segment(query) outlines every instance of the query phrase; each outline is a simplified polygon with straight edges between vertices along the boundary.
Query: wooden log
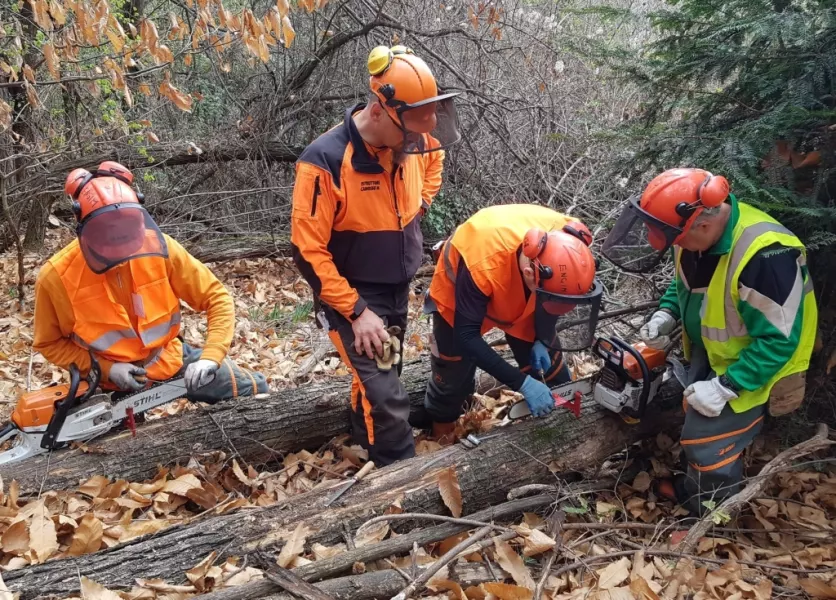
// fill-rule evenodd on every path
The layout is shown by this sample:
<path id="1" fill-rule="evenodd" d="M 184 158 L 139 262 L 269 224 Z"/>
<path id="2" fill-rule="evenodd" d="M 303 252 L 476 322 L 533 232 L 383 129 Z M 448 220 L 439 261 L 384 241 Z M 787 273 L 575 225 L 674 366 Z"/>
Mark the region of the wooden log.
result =
<path id="1" fill-rule="evenodd" d="M 136 437 L 125 431 L 97 439 L 94 443 L 104 454 L 88 453 L 68 448 L 0 468 L 0 475 L 6 483 L 17 479 L 24 495 L 44 490 L 72 488 L 94 474 L 137 481 L 153 476 L 159 465 L 171 465 L 202 453 L 224 448 L 247 462 L 255 464 L 277 458 L 284 453 L 304 449 L 315 450 L 334 437 L 349 431 L 348 415 L 350 378 L 344 377 L 326 383 L 277 391 L 265 399 L 243 398 L 219 403 L 213 406 L 201 406 L 199 410 L 146 423 L 138 427 Z M 423 426 L 426 414 L 423 409 L 426 382 L 430 371 L 429 360 L 416 360 L 405 364 L 402 379 L 409 394 L 412 410 L 410 419 L 414 426 Z M 485 375 L 480 381 L 480 389 L 491 389 L 496 381 Z"/>
<path id="2" fill-rule="evenodd" d="M 51 595 L 76 593 L 78 572 L 110 587 L 129 587 L 136 577 L 182 581 L 184 572 L 214 550 L 222 552 L 222 557 L 280 548 L 300 523 L 309 529 L 308 542 L 331 544 L 340 541 L 344 527 L 355 528 L 375 514 L 381 514 L 398 499 L 405 511 L 447 514 L 437 484 L 440 471 L 452 465 L 456 468 L 466 515 L 504 501 L 509 490 L 534 482 L 555 482 L 553 471 L 592 471 L 608 456 L 645 437 L 664 430 L 675 437 L 681 417 L 681 386 L 667 383 L 643 422 L 635 426 L 626 425 L 620 418 L 590 402 L 585 405 L 577 419 L 567 410 L 557 410 L 544 419 L 528 419 L 505 428 L 501 435 L 488 439 L 471 451 L 458 444 L 431 455 L 419 456 L 373 472 L 327 509 L 323 504 L 333 493 L 334 487 L 319 489 L 291 498 L 276 506 L 234 513 L 164 530 L 147 538 L 141 538 L 96 554 L 53 561 L 4 574 L 8 586 L 25 600 Z M 258 423 L 263 431 L 282 420 L 274 418 L 268 424 Z M 218 436 L 216 429 L 204 435 Z"/>
<path id="3" fill-rule="evenodd" d="M 386 569 L 362 574 L 336 578 L 319 582 L 314 585 L 337 600 L 388 600 L 400 590 L 407 582 L 401 574 L 393 569 Z M 476 563 L 459 563 L 451 566 L 448 574 L 448 578 L 457 582 L 464 588 L 495 580 L 495 577 L 484 564 Z M 280 593 L 264 597 L 264 600 L 293 600 L 293 595 L 286 593 Z"/>

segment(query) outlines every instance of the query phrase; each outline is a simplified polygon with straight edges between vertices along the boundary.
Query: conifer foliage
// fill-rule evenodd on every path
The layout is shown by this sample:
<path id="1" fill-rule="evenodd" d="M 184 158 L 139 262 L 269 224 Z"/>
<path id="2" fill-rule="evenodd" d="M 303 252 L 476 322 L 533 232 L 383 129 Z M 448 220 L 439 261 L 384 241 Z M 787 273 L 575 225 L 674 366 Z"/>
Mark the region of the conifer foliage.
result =
<path id="1" fill-rule="evenodd" d="M 606 48 L 598 44 L 593 53 L 609 67 L 619 83 L 637 86 L 644 100 L 637 114 L 631 115 L 614 135 L 630 149 L 627 176 L 644 182 L 663 169 L 678 166 L 698 166 L 727 176 L 739 198 L 768 210 L 796 232 L 813 249 L 826 248 L 831 256 L 836 245 L 836 27 L 836 1 L 826 0 L 671 0 L 661 9 L 648 14 L 653 33 L 648 43 L 632 48 Z M 600 14 L 613 18 L 613 10 L 608 8 Z"/>

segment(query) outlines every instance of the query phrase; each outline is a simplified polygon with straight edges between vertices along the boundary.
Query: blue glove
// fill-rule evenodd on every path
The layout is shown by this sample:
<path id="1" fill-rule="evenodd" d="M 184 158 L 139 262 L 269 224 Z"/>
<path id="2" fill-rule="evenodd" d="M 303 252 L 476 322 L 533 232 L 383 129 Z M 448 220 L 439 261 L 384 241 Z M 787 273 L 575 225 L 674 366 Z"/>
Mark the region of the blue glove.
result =
<path id="1" fill-rule="evenodd" d="M 519 391 L 524 397 L 527 404 L 532 415 L 536 417 L 541 417 L 546 415 L 552 411 L 555 407 L 555 400 L 551 393 L 550 389 L 543 383 L 535 379 L 527 375 Z"/>
<path id="2" fill-rule="evenodd" d="M 535 341 L 530 353 L 530 364 L 534 373 L 540 373 L 545 374 L 552 367 L 552 360 L 548 349 L 541 341 Z"/>

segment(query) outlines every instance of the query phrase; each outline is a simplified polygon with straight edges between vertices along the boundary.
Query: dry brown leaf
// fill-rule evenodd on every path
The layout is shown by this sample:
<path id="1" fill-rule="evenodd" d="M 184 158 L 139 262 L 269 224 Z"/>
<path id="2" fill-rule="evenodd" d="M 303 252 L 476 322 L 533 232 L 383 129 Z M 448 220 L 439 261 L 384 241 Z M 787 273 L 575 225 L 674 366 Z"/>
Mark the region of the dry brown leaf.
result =
<path id="1" fill-rule="evenodd" d="M 604 590 L 612 589 L 620 585 L 627 580 L 630 574 L 631 561 L 626 556 L 619 560 L 619 561 L 612 563 L 603 569 L 597 571 L 598 579 L 598 588 Z"/>
<path id="2" fill-rule="evenodd" d="M 434 591 L 443 590 L 447 590 L 452 593 L 447 596 L 451 600 L 468 600 L 468 599 L 460 585 L 456 582 L 448 579 L 434 579 L 426 586 Z"/>
<path id="3" fill-rule="evenodd" d="M 45 505 L 44 500 L 39 500 L 34 511 L 30 525 L 29 531 L 30 543 L 30 549 L 36 558 L 33 559 L 33 564 L 41 563 L 45 561 L 55 553 L 59 547 L 55 526 L 49 514 Z"/>
<path id="4" fill-rule="evenodd" d="M 254 482 L 244 473 L 236 459 L 233 459 L 233 472 L 238 480 L 242 483 L 248 486 L 252 486 Z"/>
<path id="5" fill-rule="evenodd" d="M 29 537 L 28 525 L 26 521 L 20 520 L 10 526 L 3 534 L 0 540 L 0 544 L 4 553 L 20 556 L 26 553 L 29 549 L 30 540 Z"/>
<path id="6" fill-rule="evenodd" d="M 83 576 L 80 578 L 81 591 L 82 597 L 86 600 L 122 600 L 120 596 L 116 593 L 107 589 L 100 584 Z"/>
<path id="7" fill-rule="evenodd" d="M 69 556 L 78 556 L 98 551 L 101 546 L 103 534 L 103 525 L 101 521 L 92 514 L 87 514 L 83 518 L 77 529 L 75 531 L 68 552 Z"/>
<path id="8" fill-rule="evenodd" d="M 367 527 L 362 527 L 358 531 L 354 541 L 356 547 L 362 547 L 370 544 L 379 542 L 383 540 L 389 532 L 389 525 L 387 521 L 382 521 Z"/>
<path id="9" fill-rule="evenodd" d="M 804 591 L 813 598 L 836 599 L 836 588 L 819 579 L 808 578 L 804 579 L 799 579 L 799 584 Z"/>
<path id="10" fill-rule="evenodd" d="M 166 482 L 162 489 L 163 492 L 177 495 L 182 497 L 187 498 L 190 490 L 202 487 L 200 480 L 194 475 L 190 473 L 186 473 L 175 479 Z"/>
<path id="11" fill-rule="evenodd" d="M 526 557 L 536 556 L 552 549 L 556 546 L 556 540 L 539 530 L 535 529 L 529 531 L 524 537 L 524 546 L 523 555 Z"/>
<path id="12" fill-rule="evenodd" d="M 499 600 L 531 600 L 533 594 L 533 590 L 526 587 L 522 587 L 517 585 L 512 585 L 499 582 L 491 582 L 487 583 L 483 583 L 480 587 L 490 594 L 494 596 Z"/>
<path id="13" fill-rule="evenodd" d="M 629 589 L 637 600 L 659 600 L 659 596 L 652 590 L 647 580 L 642 577 L 638 577 L 630 582 Z"/>
<path id="14" fill-rule="evenodd" d="M 641 492 L 645 492 L 650 488 L 651 482 L 651 478 L 649 474 L 645 471 L 640 471 L 636 476 L 633 482 L 631 487 L 637 491 Z"/>
<path id="15" fill-rule="evenodd" d="M 494 537 L 497 560 L 502 569 L 509 573 L 517 584 L 533 591 L 536 585 L 528 569 L 521 558 L 508 543 Z"/>
<path id="16" fill-rule="evenodd" d="M 294 558 L 303 552 L 306 540 L 309 530 L 305 527 L 303 523 L 299 523 L 283 547 L 277 559 L 277 564 L 283 568 L 287 568 L 292 563 Z"/>
<path id="17" fill-rule="evenodd" d="M 440 494 L 445 505 L 451 512 L 452 516 L 457 518 L 461 517 L 462 511 L 462 498 L 460 486 L 455 467 L 456 466 L 452 466 L 440 472 L 438 478 L 438 483 Z"/>
<path id="18" fill-rule="evenodd" d="M 186 577 L 195 587 L 200 592 L 207 591 L 205 580 L 217 557 L 217 552 L 215 550 L 194 567 L 186 572 Z"/>
<path id="19" fill-rule="evenodd" d="M 140 536 L 147 535 L 155 533 L 169 526 L 170 523 L 166 520 L 162 519 L 151 520 L 134 522 L 125 528 L 122 534 L 119 538 L 120 543 Z"/>
<path id="20" fill-rule="evenodd" d="M 311 550 L 316 560 L 323 560 L 343 553 L 347 551 L 346 544 L 338 544 L 334 546 L 325 546 L 318 543 L 314 543 L 311 548 Z"/>
<path id="21" fill-rule="evenodd" d="M 292 44 L 296 36 L 295 31 L 289 18 L 286 14 L 282 19 L 282 31 L 284 43 L 284 47 L 289 48 Z"/>
<path id="22" fill-rule="evenodd" d="M 110 484 L 110 480 L 106 477 L 100 475 L 96 475 L 84 482 L 77 490 L 82 494 L 94 498 L 100 497 L 103 490 Z"/>

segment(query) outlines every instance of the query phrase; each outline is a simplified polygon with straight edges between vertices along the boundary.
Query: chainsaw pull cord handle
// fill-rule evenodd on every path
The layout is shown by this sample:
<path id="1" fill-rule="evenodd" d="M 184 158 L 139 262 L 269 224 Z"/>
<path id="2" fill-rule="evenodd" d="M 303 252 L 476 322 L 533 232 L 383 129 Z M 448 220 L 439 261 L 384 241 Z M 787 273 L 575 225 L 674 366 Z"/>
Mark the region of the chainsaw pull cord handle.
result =
<path id="1" fill-rule="evenodd" d="M 649 370 L 646 362 L 639 351 L 638 351 L 630 345 L 618 338 L 611 338 L 608 341 L 623 352 L 627 352 L 637 361 L 642 373 L 642 390 L 640 395 L 638 412 L 636 418 L 641 419 L 644 415 L 649 397 L 651 379 Z"/>

